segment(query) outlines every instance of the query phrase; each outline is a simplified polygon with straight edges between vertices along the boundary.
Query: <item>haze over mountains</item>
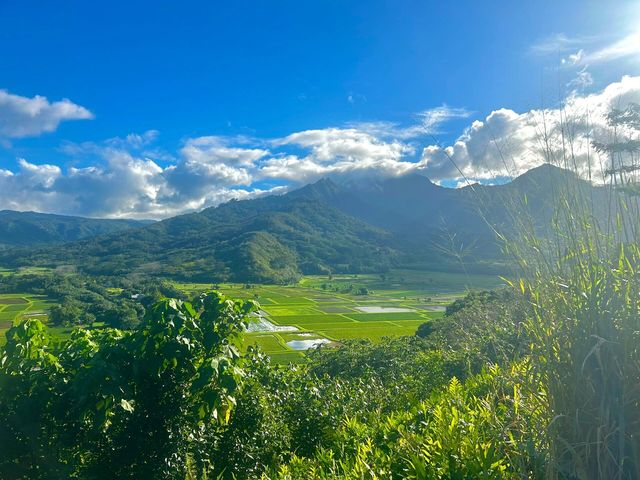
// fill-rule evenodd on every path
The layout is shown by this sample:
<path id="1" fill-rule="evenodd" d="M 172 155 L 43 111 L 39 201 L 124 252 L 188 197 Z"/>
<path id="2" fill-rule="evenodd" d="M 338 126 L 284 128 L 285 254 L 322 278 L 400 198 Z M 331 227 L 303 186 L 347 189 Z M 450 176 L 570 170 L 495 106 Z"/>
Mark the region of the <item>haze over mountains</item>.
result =
<path id="1" fill-rule="evenodd" d="M 527 218 L 540 229 L 551 223 L 554 210 L 554 191 L 571 185 L 590 189 L 590 195 L 605 195 L 603 188 L 591 186 L 567 171 L 545 164 L 528 172 L 508 184 L 492 186 L 471 186 L 455 189 L 441 187 L 416 174 L 357 183 L 340 180 L 324 179 L 283 195 L 230 202 L 195 213 L 175 217 L 145 226 L 127 221 L 95 221 L 76 219 L 79 233 L 52 235 L 49 216 L 29 214 L 36 233 L 39 218 L 45 241 L 38 242 L 35 232 L 22 245 L 51 242 L 53 238 L 77 240 L 63 245 L 15 249 L 0 256 L 1 264 L 11 266 L 29 265 L 50 266 L 73 265 L 87 273 L 113 275 L 144 273 L 206 281 L 289 281 L 301 275 L 334 272 L 380 272 L 392 266 L 402 266 L 483 271 L 500 269 L 504 262 L 494 230 L 510 231 L 520 219 Z"/>

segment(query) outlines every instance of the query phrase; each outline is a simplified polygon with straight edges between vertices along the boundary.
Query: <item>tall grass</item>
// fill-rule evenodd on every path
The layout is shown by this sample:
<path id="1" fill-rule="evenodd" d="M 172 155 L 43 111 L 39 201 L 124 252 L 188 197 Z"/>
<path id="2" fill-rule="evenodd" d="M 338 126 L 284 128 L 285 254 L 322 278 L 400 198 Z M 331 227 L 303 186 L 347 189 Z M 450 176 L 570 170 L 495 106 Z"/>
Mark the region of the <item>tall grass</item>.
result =
<path id="1" fill-rule="evenodd" d="M 527 296 L 533 308 L 526 325 L 531 340 L 530 355 L 536 378 L 532 385 L 543 385 L 544 393 L 536 396 L 547 413 L 549 448 L 546 477 L 568 479 L 640 479 L 640 225 L 637 190 L 639 109 L 632 105 L 624 111 L 609 114 L 610 140 L 588 147 L 586 170 L 584 148 L 578 158 L 571 122 L 563 118 L 562 125 L 554 126 L 555 138 L 551 139 L 545 134 L 549 129 L 541 128 L 541 145 L 560 144 L 560 148 L 543 148 L 546 161 L 570 171 L 570 175 L 559 175 L 551 169 L 548 178 L 551 196 L 548 206 L 553 209 L 553 222 L 549 229 L 536 225 L 526 213 L 529 199 L 510 200 L 514 230 L 500 232 L 517 267 L 514 286 Z M 593 190 L 575 177 L 586 173 L 586 181 L 597 175 L 608 180 L 606 185 Z"/>

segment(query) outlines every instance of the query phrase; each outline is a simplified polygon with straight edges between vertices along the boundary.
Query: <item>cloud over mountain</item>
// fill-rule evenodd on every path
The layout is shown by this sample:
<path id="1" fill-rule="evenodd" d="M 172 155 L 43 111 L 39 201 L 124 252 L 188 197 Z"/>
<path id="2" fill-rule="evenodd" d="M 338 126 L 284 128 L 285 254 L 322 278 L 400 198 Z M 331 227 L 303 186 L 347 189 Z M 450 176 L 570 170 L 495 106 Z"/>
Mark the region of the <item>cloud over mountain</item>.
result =
<path id="1" fill-rule="evenodd" d="M 202 136 L 185 139 L 175 152 L 167 152 L 155 147 L 159 132 L 153 130 L 97 143 L 63 144 L 60 153 L 85 162 L 89 166 L 64 168 L 51 164 L 36 165 L 22 158 L 14 171 L 0 169 L 0 208 L 42 211 L 90 216 L 146 218 L 161 218 L 218 204 L 233 198 L 248 198 L 281 191 L 328 176 L 338 175 L 356 177 L 383 176 L 388 177 L 418 171 L 438 182 L 460 183 L 464 179 L 489 180 L 495 177 L 514 176 L 547 161 L 563 166 L 562 147 L 568 145 L 573 150 L 578 167 L 585 172 L 595 165 L 594 180 L 602 180 L 599 159 L 590 146 L 593 140 L 608 141 L 606 115 L 612 108 L 623 108 L 632 102 L 640 103 L 640 77 L 625 77 L 600 91 L 589 94 L 571 94 L 560 107 L 519 112 L 504 108 L 496 109 L 481 120 L 473 120 L 458 138 L 449 145 L 435 145 L 433 137 L 447 120 L 471 117 L 470 111 L 443 106 L 417 114 L 413 123 L 405 126 L 390 122 L 371 122 L 293 132 L 280 138 L 264 139 L 241 137 Z M 77 106 L 56 107 L 40 97 L 36 97 L 44 110 L 48 108 L 67 114 L 38 113 L 58 120 L 40 120 L 41 131 L 64 119 L 91 117 L 89 111 Z M 38 131 L 24 122 L 22 127 L 12 126 L 14 134 Z"/>
<path id="2" fill-rule="evenodd" d="M 519 113 L 509 109 L 499 109 L 492 112 L 482 121 L 474 121 L 454 143 L 445 147 L 432 145 L 424 148 L 420 165 L 426 173 L 436 179 L 460 179 L 465 176 L 475 180 L 504 176 L 513 177 L 546 161 L 561 166 L 569 167 L 563 154 L 565 147 L 574 153 L 571 161 L 585 176 L 591 168 L 594 181 L 602 181 L 603 177 L 599 159 L 591 147 L 592 141 L 609 142 L 611 133 L 606 124 L 606 115 L 613 109 L 624 109 L 631 103 L 640 103 L 640 77 L 623 77 L 620 82 L 612 83 L 600 92 L 584 95 L 573 94 L 558 108 L 542 109 Z"/>

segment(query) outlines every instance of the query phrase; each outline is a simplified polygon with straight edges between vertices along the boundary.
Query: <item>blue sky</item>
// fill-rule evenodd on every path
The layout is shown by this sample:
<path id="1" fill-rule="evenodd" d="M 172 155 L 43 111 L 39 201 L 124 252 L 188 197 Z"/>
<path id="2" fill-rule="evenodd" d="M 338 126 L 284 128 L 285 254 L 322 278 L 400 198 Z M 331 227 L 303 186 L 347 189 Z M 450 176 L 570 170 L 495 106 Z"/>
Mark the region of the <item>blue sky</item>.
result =
<path id="1" fill-rule="evenodd" d="M 633 79 L 640 74 L 640 1 L 491 1 L 479 2 L 375 1 L 93 2 L 81 1 L 47 2 L 3 0 L 0 4 L 0 115 L 0 172 L 0 208 L 34 209 L 95 216 L 166 216 L 211 205 L 235 196 L 243 198 L 255 192 L 296 186 L 328 174 L 350 172 L 406 173 L 423 160 L 424 174 L 448 186 L 460 181 L 456 173 L 443 166 L 436 147 L 452 147 L 474 121 L 504 125 L 524 120 L 500 112 L 502 108 L 520 115 L 542 107 L 555 108 L 561 99 L 603 95 L 607 86 L 619 85 L 613 94 L 635 101 L 636 83 L 620 82 L 625 74 Z M 484 179 L 519 172 L 536 161 L 515 159 L 513 169 L 487 168 L 480 147 L 465 153 L 465 162 Z M 128 178 L 129 190 L 114 179 Z M 185 192 L 187 182 L 198 192 Z"/>

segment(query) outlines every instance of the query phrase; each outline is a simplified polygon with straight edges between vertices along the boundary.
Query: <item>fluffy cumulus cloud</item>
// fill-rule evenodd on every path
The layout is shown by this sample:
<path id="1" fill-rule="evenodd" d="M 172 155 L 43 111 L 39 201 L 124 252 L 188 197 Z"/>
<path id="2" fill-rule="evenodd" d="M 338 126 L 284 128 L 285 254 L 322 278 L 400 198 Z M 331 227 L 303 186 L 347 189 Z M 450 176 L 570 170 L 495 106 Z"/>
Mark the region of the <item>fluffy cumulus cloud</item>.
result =
<path id="1" fill-rule="evenodd" d="M 17 171 L 0 170 L 0 208 L 42 211 L 98 217 L 162 218 L 218 204 L 235 198 L 242 199 L 277 191 L 277 187 L 270 190 L 255 188 L 237 188 L 237 176 L 225 173 L 225 169 L 233 170 L 233 166 L 224 166 L 213 170 L 210 163 L 194 163 L 192 158 L 183 157 L 178 164 L 162 167 L 152 159 L 136 157 L 129 152 L 119 148 L 104 147 L 101 153 L 103 160 L 99 165 L 81 168 L 70 168 L 64 173 L 60 167 L 52 165 L 36 165 L 21 159 Z M 247 153 L 239 152 L 241 157 Z M 233 161 L 244 161 L 237 158 Z"/>
<path id="2" fill-rule="evenodd" d="M 62 175 L 62 171 L 58 166 L 45 164 L 41 165 L 32 164 L 23 159 L 19 159 L 19 170 L 15 173 L 8 170 L 0 170 L 0 207 L 9 209 L 46 211 L 46 206 L 51 197 L 55 197 L 55 193 L 52 189 L 55 183 Z"/>
<path id="3" fill-rule="evenodd" d="M 43 133 L 55 131 L 62 121 L 72 120 L 92 119 L 93 115 L 89 110 L 66 99 L 50 102 L 46 97 L 38 96 L 30 98 L 12 94 L 4 90 L 0 90 L 0 137 L 11 138 L 16 138 L 39 135 Z"/>
<path id="4" fill-rule="evenodd" d="M 593 141 L 606 143 L 611 140 L 611 132 L 606 123 L 606 114 L 614 109 L 624 109 L 631 103 L 640 103 L 640 77 L 625 77 L 619 82 L 612 83 L 600 92 L 587 95 L 571 95 L 560 108 L 537 110 L 520 113 L 507 109 L 500 109 L 492 112 L 482 121 L 474 121 L 468 128 L 453 144 L 446 146 L 431 145 L 424 148 L 419 166 L 433 178 L 461 180 L 465 177 L 476 180 L 488 179 L 505 176 L 512 177 L 520 174 L 531 168 L 546 162 L 569 167 L 565 162 L 571 161 L 585 176 L 590 170 L 594 181 L 604 181 L 603 166 L 606 170 L 606 159 L 600 159 L 592 147 Z M 567 158 L 565 152 L 572 152 Z"/>
<path id="5" fill-rule="evenodd" d="M 21 158 L 15 171 L 0 169 L 0 208 L 31 210 L 104 217 L 161 218 L 218 204 L 233 198 L 242 199 L 280 192 L 329 176 L 367 179 L 373 176 L 394 176 L 418 172 L 438 182 L 460 186 L 468 179 L 488 181 L 498 178 L 515 176 L 546 161 L 563 166 L 563 148 L 569 147 L 579 168 L 586 171 L 600 162 L 590 145 L 592 141 L 608 141 L 606 114 L 615 108 L 624 108 L 630 103 L 640 103 L 640 77 L 625 77 L 600 91 L 589 94 L 574 93 L 558 108 L 518 112 L 505 108 L 497 109 L 480 120 L 471 120 L 464 132 L 448 145 L 434 145 L 433 138 L 450 119 L 464 119 L 472 115 L 466 110 L 444 106 L 416 114 L 413 123 L 404 126 L 389 122 L 364 123 L 295 132 L 277 139 L 209 136 L 185 139 L 175 152 L 169 153 L 156 147 L 159 132 L 151 131 L 106 140 L 100 143 L 64 144 L 59 153 L 89 167 L 63 169 L 56 165 L 37 165 Z M 596 167 L 596 181 L 603 180 Z"/>
<path id="6" fill-rule="evenodd" d="M 383 140 L 370 133 L 353 128 L 328 128 L 297 132 L 273 142 L 276 147 L 300 147 L 307 155 L 286 155 L 270 158 L 261 165 L 256 173 L 259 178 L 285 179 L 299 183 L 306 183 L 332 174 L 351 175 L 374 174 L 381 175 L 400 175 L 414 168 L 414 164 L 403 159 L 415 153 L 413 147 L 398 140 Z"/>

